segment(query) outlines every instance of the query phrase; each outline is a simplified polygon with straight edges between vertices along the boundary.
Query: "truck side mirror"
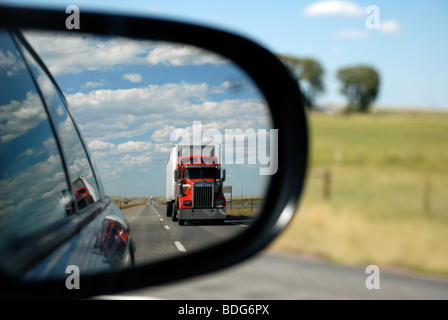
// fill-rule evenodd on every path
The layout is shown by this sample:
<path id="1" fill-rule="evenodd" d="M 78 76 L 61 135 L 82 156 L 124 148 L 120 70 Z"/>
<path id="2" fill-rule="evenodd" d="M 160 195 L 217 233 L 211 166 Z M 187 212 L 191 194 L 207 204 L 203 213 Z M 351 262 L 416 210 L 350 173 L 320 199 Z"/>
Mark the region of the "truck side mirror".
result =
<path id="1" fill-rule="evenodd" d="M 177 181 L 179 180 L 179 171 L 180 170 L 176 169 L 174 171 L 174 180 Z"/>
<path id="2" fill-rule="evenodd" d="M 224 182 L 226 179 L 226 170 L 224 169 L 222 169 L 222 179 L 220 179 Z"/>

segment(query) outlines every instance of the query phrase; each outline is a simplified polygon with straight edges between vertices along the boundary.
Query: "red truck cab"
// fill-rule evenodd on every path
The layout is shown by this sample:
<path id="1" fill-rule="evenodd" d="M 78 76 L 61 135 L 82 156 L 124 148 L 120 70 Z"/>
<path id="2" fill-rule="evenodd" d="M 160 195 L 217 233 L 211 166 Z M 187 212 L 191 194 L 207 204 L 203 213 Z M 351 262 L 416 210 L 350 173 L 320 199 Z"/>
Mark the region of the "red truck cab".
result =
<path id="1" fill-rule="evenodd" d="M 222 184 L 219 183 L 220 177 L 220 166 L 216 157 L 212 156 L 183 156 L 179 158 L 179 174 L 182 185 L 182 194 L 179 194 L 179 209 L 192 209 L 194 200 L 195 200 L 196 207 L 203 207 L 226 208 L 226 203 L 225 198 L 222 192 Z M 193 185 L 201 182 L 207 182 L 213 185 L 213 201 L 212 205 L 208 205 L 212 200 L 206 196 L 204 192 L 199 195 L 193 195 Z"/>
<path id="2" fill-rule="evenodd" d="M 173 221 L 179 221 L 180 226 L 186 222 L 203 221 L 207 220 L 224 223 L 226 217 L 226 202 L 223 191 L 223 184 L 225 180 L 225 169 L 221 168 L 220 160 L 221 150 L 221 145 L 212 146 L 208 145 L 179 145 L 175 144 L 172 149 L 166 167 L 166 199 L 167 217 L 172 217 Z"/>

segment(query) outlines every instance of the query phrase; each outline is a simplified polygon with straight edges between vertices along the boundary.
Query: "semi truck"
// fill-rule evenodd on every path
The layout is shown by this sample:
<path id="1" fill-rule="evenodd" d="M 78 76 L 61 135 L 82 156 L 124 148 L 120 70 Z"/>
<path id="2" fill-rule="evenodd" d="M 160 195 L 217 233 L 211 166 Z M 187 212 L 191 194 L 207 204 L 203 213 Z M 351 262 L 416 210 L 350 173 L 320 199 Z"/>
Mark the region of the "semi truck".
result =
<path id="1" fill-rule="evenodd" d="M 223 184 L 225 180 L 225 169 L 221 167 L 221 145 L 181 145 L 175 144 L 172 148 L 166 166 L 166 215 L 176 221 L 182 226 L 185 222 L 206 221 L 213 221 L 219 223 L 224 223 L 226 216 L 226 200 L 223 193 Z"/>

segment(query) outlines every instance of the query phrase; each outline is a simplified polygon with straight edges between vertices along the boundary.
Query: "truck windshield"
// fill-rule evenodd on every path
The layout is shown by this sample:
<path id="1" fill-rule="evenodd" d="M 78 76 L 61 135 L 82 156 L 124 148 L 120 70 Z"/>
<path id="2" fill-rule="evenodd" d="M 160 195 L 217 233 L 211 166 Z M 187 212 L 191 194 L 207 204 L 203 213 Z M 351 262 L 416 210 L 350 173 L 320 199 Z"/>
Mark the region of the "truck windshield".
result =
<path id="1" fill-rule="evenodd" d="M 216 175 L 218 175 L 218 170 L 215 168 L 209 168 L 197 167 L 195 168 L 187 168 L 186 172 L 187 174 L 187 178 L 190 179 L 215 179 L 220 178 Z"/>

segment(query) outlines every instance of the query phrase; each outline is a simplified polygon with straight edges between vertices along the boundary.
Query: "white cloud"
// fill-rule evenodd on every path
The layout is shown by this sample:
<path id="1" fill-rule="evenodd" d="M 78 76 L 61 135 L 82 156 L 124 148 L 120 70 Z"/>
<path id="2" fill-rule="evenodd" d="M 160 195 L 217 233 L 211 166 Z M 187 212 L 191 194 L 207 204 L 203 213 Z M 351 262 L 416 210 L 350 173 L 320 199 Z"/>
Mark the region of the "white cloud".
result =
<path id="1" fill-rule="evenodd" d="M 112 177 L 119 178 L 121 173 L 123 172 L 123 168 L 121 167 L 116 168 L 112 169 L 110 174 Z"/>
<path id="2" fill-rule="evenodd" d="M 123 75 L 123 79 L 127 80 L 133 83 L 137 83 L 142 82 L 143 78 L 140 74 L 130 74 L 128 73 Z"/>
<path id="3" fill-rule="evenodd" d="M 6 75 L 11 77 L 17 75 L 18 73 L 19 72 L 25 68 L 25 66 L 23 62 L 20 58 L 18 60 L 15 55 L 10 51 L 9 50 L 5 52 L 1 49 L 0 50 L 0 71 L 5 71 Z"/>
<path id="4" fill-rule="evenodd" d="M 218 55 L 203 50 L 193 46 L 168 44 L 162 44 L 147 54 L 146 61 L 150 64 L 158 64 L 178 66 L 189 65 L 218 64 L 226 63 L 225 59 Z"/>
<path id="5" fill-rule="evenodd" d="M 0 179 L 0 184 L 2 188 L 0 195 L 0 206 L 2 209 L 0 213 L 0 220 L 8 222 L 12 226 L 20 226 L 20 228 L 6 228 L 0 237 L 2 241 L 9 237 L 17 238 L 36 230 L 36 226 L 40 226 L 38 222 L 45 216 L 47 224 L 63 218 L 65 209 L 60 196 L 60 192 L 67 188 L 66 178 L 61 165 L 59 154 L 48 154 L 46 158 L 39 162 L 37 158 L 30 158 L 31 165 L 17 172 L 12 171 Z M 32 150 L 27 153 L 34 154 Z M 54 214 L 48 214 L 49 211 Z"/>
<path id="6" fill-rule="evenodd" d="M 91 93 L 82 96 L 86 104 L 82 106 L 76 105 L 83 110 L 90 110 L 90 114 L 78 122 L 84 136 L 90 138 L 89 149 L 93 150 L 93 155 L 101 170 L 104 177 L 116 178 L 133 170 L 142 170 L 147 169 L 151 166 L 156 167 L 166 161 L 166 156 L 173 144 L 180 141 L 171 141 L 171 134 L 177 130 L 182 129 L 187 132 L 193 137 L 192 127 L 193 121 L 200 120 L 203 134 L 210 129 L 217 131 L 224 135 L 226 129 L 269 128 L 269 116 L 263 103 L 258 99 L 212 101 L 207 99 L 206 93 L 202 93 L 200 99 L 205 101 L 195 104 L 190 102 L 184 91 L 188 86 L 180 84 L 175 86 L 170 85 L 157 88 L 158 94 L 168 99 L 165 103 L 173 108 L 167 111 L 165 104 L 161 109 L 149 109 L 147 105 L 152 105 L 151 99 L 147 99 L 145 88 L 136 91 L 124 92 L 119 90 L 108 92 L 109 98 L 102 100 L 103 95 Z M 108 113 L 107 108 L 113 100 L 118 99 L 123 94 L 136 99 L 127 104 L 128 108 L 112 108 Z M 191 87 L 189 92 L 197 98 L 197 92 L 208 91 L 200 85 Z M 140 141 L 131 138 L 152 132 L 147 141 Z M 120 143 L 114 143 L 108 139 L 127 137 L 129 141 Z M 203 135 L 203 143 L 209 143 L 208 136 Z M 89 96 L 99 98 L 97 101 L 88 101 Z M 96 119 L 92 114 L 96 114 L 96 109 L 100 110 Z M 146 106 L 146 114 L 140 108 Z M 138 116 L 134 116 L 136 112 L 143 112 Z M 126 169 L 117 171 L 118 167 Z M 113 93 L 117 94 L 116 98 Z"/>
<path id="7" fill-rule="evenodd" d="M 0 126 L 2 134 L 1 139 L 2 142 L 6 142 L 12 140 L 21 136 L 30 130 L 38 126 L 41 121 L 45 119 L 44 108 L 40 99 L 39 95 L 30 91 L 26 95 L 26 100 L 20 101 L 12 100 L 9 104 L 0 106 Z"/>
<path id="8" fill-rule="evenodd" d="M 116 148 L 116 147 L 113 143 L 101 141 L 99 140 L 93 140 L 88 143 L 88 146 L 90 150 L 111 150 Z"/>
<path id="9" fill-rule="evenodd" d="M 80 92 L 66 96 L 74 116 L 83 134 L 89 141 L 89 149 L 106 151 L 110 150 L 131 151 L 137 151 L 135 142 L 119 146 L 104 142 L 117 138 L 126 138 L 131 139 L 152 132 L 149 139 L 156 143 L 164 143 L 168 141 L 172 131 L 178 128 L 184 128 L 199 120 L 205 125 L 212 123 L 217 129 L 236 128 L 266 128 L 269 118 L 268 110 L 262 100 L 256 98 L 250 99 L 236 99 L 214 100 L 210 92 L 215 94 L 216 88 L 211 88 L 206 84 L 175 83 L 162 85 L 150 85 L 146 87 L 138 88 L 110 90 L 103 89 L 93 90 L 87 93 Z M 137 147 L 148 151 L 150 146 L 141 144 Z M 229 83 L 223 83 L 222 87 L 226 87 Z"/>
<path id="10" fill-rule="evenodd" d="M 117 145 L 117 150 L 120 152 L 139 152 L 148 151 L 152 149 L 152 145 L 151 142 L 137 141 L 131 141 L 133 140 Z"/>
<path id="11" fill-rule="evenodd" d="M 226 64 L 227 60 L 220 56 L 193 46 L 175 44 L 164 42 L 142 41 L 120 38 L 99 37 L 82 34 L 28 31 L 24 35 L 46 64 L 51 72 L 55 77 L 67 74 L 78 74 L 85 71 L 94 71 L 115 68 L 121 65 L 151 65 L 160 64 L 172 66 L 213 64 Z M 2 54 L 0 60 L 4 63 L 10 62 L 11 58 L 10 54 Z M 124 78 L 133 82 L 139 82 L 138 76 L 130 75 Z"/>
<path id="12" fill-rule="evenodd" d="M 198 115 L 191 112 L 191 103 L 206 100 L 208 87 L 206 84 L 194 84 L 180 83 L 178 84 L 152 85 L 142 88 L 110 90 L 93 90 L 88 93 L 80 92 L 66 96 L 72 111 L 84 134 L 91 139 L 108 139 L 116 137 L 131 137 L 142 134 L 148 130 L 162 127 L 174 113 L 176 120 L 185 115 L 183 119 L 191 119 Z"/>
<path id="13" fill-rule="evenodd" d="M 394 20 L 390 19 L 392 20 L 381 21 L 380 26 L 380 31 L 387 33 L 396 33 L 400 31 L 401 27 L 398 21 Z"/>
<path id="14" fill-rule="evenodd" d="M 104 81 L 98 82 L 89 81 L 85 83 L 81 86 L 84 88 L 93 88 L 105 86 L 105 85 Z"/>
<path id="15" fill-rule="evenodd" d="M 168 141 L 172 132 L 177 128 L 175 127 L 170 125 L 166 125 L 160 129 L 157 130 L 152 134 L 151 139 L 157 142 L 159 142 Z"/>
<path id="16" fill-rule="evenodd" d="M 125 156 L 121 158 L 121 163 L 125 166 L 141 166 L 141 165 L 149 163 L 151 161 L 151 157 L 150 157 L 147 155 L 134 156 L 130 155 L 125 155 Z"/>
<path id="17" fill-rule="evenodd" d="M 144 64 L 144 58 L 140 56 L 148 51 L 148 45 L 143 42 L 139 41 L 122 38 L 100 38 L 88 35 L 78 35 L 71 33 L 61 33 L 29 31 L 25 32 L 25 36 L 46 64 L 54 76 L 58 76 L 66 74 L 78 74 L 87 70 L 91 71 L 102 70 L 118 65 L 140 64 Z"/>
<path id="18" fill-rule="evenodd" d="M 363 8 L 355 3 L 348 1 L 331 0 L 329 1 L 321 1 L 313 3 L 307 6 L 304 10 L 304 15 L 309 17 L 324 16 L 332 16 L 353 17 L 357 17 L 364 16 L 365 13 Z"/>

